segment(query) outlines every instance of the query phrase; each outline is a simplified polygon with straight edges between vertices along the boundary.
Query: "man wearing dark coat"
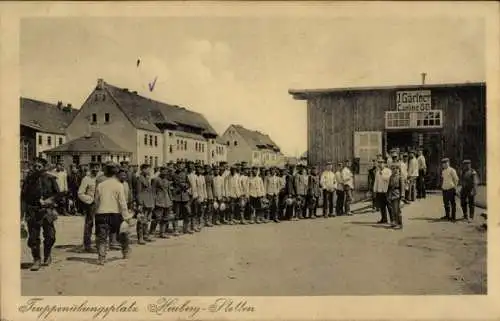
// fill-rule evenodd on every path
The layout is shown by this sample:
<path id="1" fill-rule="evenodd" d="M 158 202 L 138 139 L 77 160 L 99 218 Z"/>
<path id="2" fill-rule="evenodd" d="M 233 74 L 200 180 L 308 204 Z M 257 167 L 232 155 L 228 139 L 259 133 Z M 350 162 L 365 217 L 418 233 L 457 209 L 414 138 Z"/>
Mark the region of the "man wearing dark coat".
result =
<path id="1" fill-rule="evenodd" d="M 179 163 L 173 182 L 174 200 L 175 211 L 178 216 L 178 218 L 182 218 L 183 222 L 183 234 L 194 234 L 194 223 L 191 210 L 191 206 L 190 183 L 188 177 L 187 170 L 184 163 Z"/>

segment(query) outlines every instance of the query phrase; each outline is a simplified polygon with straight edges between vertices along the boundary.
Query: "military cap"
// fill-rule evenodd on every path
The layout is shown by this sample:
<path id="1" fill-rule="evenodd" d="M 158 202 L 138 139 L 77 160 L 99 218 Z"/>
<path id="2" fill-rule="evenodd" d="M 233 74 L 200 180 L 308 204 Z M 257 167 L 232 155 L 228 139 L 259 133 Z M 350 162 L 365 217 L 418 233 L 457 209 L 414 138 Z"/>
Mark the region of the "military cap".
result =
<path id="1" fill-rule="evenodd" d="M 465 159 L 464 161 L 463 159 L 463 164 L 471 164 L 471 160 L 467 159 Z"/>
<path id="2" fill-rule="evenodd" d="M 440 161 L 443 163 L 449 162 L 449 158 L 444 158 Z"/>
<path id="3" fill-rule="evenodd" d="M 408 153 L 404 152 L 406 153 L 403 153 L 403 157 L 408 157 Z"/>
<path id="4" fill-rule="evenodd" d="M 415 154 L 415 151 L 414 150 L 410 150 L 409 153 L 410 154 Z"/>
<path id="5" fill-rule="evenodd" d="M 122 165 L 128 165 L 129 163 L 129 161 L 128 160 L 124 160 L 119 163 Z"/>
<path id="6" fill-rule="evenodd" d="M 48 161 L 45 159 L 41 157 L 36 157 L 34 160 L 34 162 L 38 162 L 45 166 L 46 164 L 47 166 Z"/>

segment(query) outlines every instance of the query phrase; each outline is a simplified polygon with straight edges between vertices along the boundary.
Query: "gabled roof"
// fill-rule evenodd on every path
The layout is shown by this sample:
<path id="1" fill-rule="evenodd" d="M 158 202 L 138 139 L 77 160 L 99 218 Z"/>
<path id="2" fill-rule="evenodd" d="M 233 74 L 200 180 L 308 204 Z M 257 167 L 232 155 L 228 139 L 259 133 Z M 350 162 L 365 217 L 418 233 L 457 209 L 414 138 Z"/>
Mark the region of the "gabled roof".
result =
<path id="1" fill-rule="evenodd" d="M 216 132 L 204 116 L 199 113 L 191 111 L 183 107 L 175 106 L 149 99 L 127 89 L 119 88 L 103 81 L 103 87 L 112 97 L 136 128 L 154 131 L 160 131 L 157 125 L 161 124 L 172 125 L 188 126 L 201 129 L 204 134 L 216 135 Z"/>
<path id="2" fill-rule="evenodd" d="M 248 129 L 240 125 L 232 125 L 235 129 L 245 140 L 253 149 L 272 149 L 276 151 L 280 150 L 279 148 L 269 136 L 258 131 Z"/>
<path id="3" fill-rule="evenodd" d="M 41 132 L 57 134 L 64 134 L 66 128 L 77 114 L 79 110 L 66 106 L 60 106 L 28 98 L 20 97 L 20 121 L 21 125 L 34 129 Z"/>
<path id="4" fill-rule="evenodd" d="M 226 145 L 226 143 L 221 136 L 217 136 L 216 141 L 216 143 L 222 145 Z"/>
<path id="5" fill-rule="evenodd" d="M 67 153 L 76 152 L 101 153 L 105 152 L 116 153 L 131 153 L 116 143 L 106 135 L 100 132 L 93 132 L 88 136 L 83 136 L 70 141 L 64 144 L 58 146 L 52 149 L 45 151 L 46 153 L 57 152 L 63 152 Z"/>

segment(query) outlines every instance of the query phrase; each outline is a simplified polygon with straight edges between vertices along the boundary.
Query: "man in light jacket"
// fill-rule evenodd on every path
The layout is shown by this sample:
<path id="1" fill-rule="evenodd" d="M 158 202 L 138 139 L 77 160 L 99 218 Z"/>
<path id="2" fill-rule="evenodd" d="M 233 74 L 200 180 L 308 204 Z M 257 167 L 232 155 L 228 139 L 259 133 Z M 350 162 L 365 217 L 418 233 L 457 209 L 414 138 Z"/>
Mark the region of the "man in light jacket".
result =
<path id="1" fill-rule="evenodd" d="M 408 168 L 409 190 L 410 201 L 415 201 L 417 192 L 416 193 L 418 174 L 419 176 L 418 166 L 418 162 L 415 156 L 415 155 L 414 151 L 411 151 L 410 154 L 409 164 Z"/>
<path id="2" fill-rule="evenodd" d="M 78 190 L 78 197 L 81 202 L 81 207 L 82 213 L 85 217 L 84 229 L 83 238 L 83 244 L 85 252 L 91 252 L 91 237 L 94 224 L 94 212 L 93 214 L 96 186 L 96 177 L 99 170 L 98 165 L 94 163 L 90 165 L 90 173 L 83 178 Z"/>
<path id="3" fill-rule="evenodd" d="M 459 182 L 459 178 L 455 169 L 450 166 L 450 162 L 448 158 L 443 158 L 442 161 L 441 187 L 443 196 L 443 200 L 445 211 L 445 215 L 441 219 L 449 220 L 455 223 L 456 219 L 456 199 L 455 201 L 456 194 L 456 190 L 458 186 Z"/>
<path id="4" fill-rule="evenodd" d="M 388 201 L 387 193 L 388 189 L 389 181 L 392 174 L 391 170 L 387 167 L 383 159 L 379 158 L 377 161 L 378 165 L 375 178 L 373 189 L 373 193 L 375 193 L 376 200 L 381 214 L 381 219 L 376 223 L 381 224 L 388 223 L 387 211 L 390 210 L 390 205 Z"/>
<path id="5" fill-rule="evenodd" d="M 320 181 L 320 185 L 323 191 L 323 218 L 331 217 L 335 216 L 334 211 L 333 201 L 337 183 L 336 176 L 332 169 L 332 162 L 327 162 L 325 171 L 321 175 Z"/>
<path id="6" fill-rule="evenodd" d="M 344 214 L 347 215 L 352 215 L 350 208 L 351 203 L 353 198 L 354 182 L 354 178 L 353 174 L 351 170 L 351 164 L 350 160 L 346 160 L 344 163 L 344 167 L 342 171 L 342 180 L 345 198 L 344 201 Z"/>

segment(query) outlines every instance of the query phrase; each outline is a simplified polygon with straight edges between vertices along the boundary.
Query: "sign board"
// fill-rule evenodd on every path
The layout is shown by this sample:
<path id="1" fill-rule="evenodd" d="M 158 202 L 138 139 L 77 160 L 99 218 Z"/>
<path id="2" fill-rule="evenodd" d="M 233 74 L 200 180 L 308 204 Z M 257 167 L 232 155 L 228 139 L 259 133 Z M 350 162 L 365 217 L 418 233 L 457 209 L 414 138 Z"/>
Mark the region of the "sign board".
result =
<path id="1" fill-rule="evenodd" d="M 431 110 L 431 90 L 421 90 L 419 91 L 398 91 L 396 94 L 396 105 L 398 111 L 424 111 Z"/>

